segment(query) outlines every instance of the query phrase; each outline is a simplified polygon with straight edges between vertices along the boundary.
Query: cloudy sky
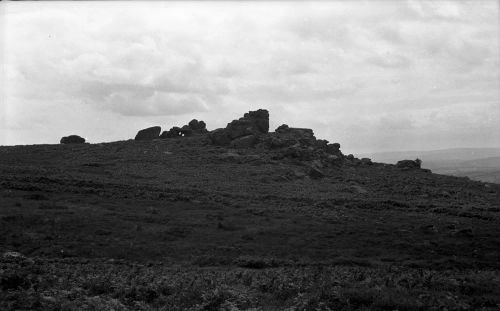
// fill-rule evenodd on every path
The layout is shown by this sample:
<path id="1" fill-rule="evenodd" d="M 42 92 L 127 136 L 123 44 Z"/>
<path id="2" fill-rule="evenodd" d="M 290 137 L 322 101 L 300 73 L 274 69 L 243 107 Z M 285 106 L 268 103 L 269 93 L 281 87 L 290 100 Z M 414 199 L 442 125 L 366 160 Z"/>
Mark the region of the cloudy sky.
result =
<path id="1" fill-rule="evenodd" d="M 194 118 L 205 120 L 209 129 L 222 127 L 248 110 L 263 108 L 270 110 L 272 130 L 284 122 L 291 126 L 313 128 L 317 137 L 340 143 L 345 153 L 397 150 L 423 150 L 459 147 L 500 147 L 500 33 L 499 1 L 300 1 L 139 2 L 0 2 L 0 41 L 2 62 L 0 88 L 0 145 L 58 143 L 61 136 L 78 133 L 92 143 L 133 138 L 138 129 L 159 124 L 165 130 L 175 125 L 182 125 Z"/>

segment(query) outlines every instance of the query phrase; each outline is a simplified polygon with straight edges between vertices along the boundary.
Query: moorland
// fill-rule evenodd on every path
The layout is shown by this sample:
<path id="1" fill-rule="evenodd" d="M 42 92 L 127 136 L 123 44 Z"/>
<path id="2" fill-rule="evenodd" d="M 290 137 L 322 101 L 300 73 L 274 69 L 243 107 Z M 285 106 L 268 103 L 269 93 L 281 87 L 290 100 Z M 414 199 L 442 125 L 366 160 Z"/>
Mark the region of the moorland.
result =
<path id="1" fill-rule="evenodd" d="M 337 146 L 313 139 L 313 144 L 332 147 L 334 152 L 319 152 L 299 145 L 312 143 L 300 132 L 292 147 L 273 133 L 264 133 L 247 145 L 226 143 L 216 144 L 210 133 L 146 140 L 130 140 L 106 143 L 15 146 L 0 146 L 0 309 L 5 310 L 499 310 L 500 304 L 500 185 L 433 173 L 426 169 L 401 167 L 342 155 Z"/>

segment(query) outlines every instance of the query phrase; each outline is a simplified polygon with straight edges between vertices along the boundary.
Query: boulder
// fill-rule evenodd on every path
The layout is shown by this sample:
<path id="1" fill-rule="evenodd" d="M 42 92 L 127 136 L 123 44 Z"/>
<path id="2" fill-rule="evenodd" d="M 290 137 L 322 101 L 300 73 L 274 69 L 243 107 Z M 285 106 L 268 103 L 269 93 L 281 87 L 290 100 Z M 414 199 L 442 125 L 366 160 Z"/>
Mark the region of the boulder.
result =
<path id="1" fill-rule="evenodd" d="M 421 167 L 421 160 L 419 159 L 415 159 L 417 160 L 402 160 L 397 162 L 396 167 L 403 169 L 420 169 Z"/>
<path id="2" fill-rule="evenodd" d="M 275 130 L 276 133 L 294 137 L 298 139 L 299 138 L 314 138 L 314 133 L 312 129 L 304 128 L 292 128 L 285 124 L 284 124 L 280 126 Z"/>
<path id="3" fill-rule="evenodd" d="M 231 139 L 226 130 L 222 128 L 221 128 L 214 130 L 209 133 L 209 137 L 212 143 L 212 144 L 221 146 L 230 144 L 231 140 Z"/>
<path id="4" fill-rule="evenodd" d="M 63 144 L 81 144 L 85 143 L 85 139 L 77 135 L 69 135 L 71 136 L 66 136 L 61 138 L 60 143 Z"/>
<path id="5" fill-rule="evenodd" d="M 243 118 L 248 120 L 252 120 L 255 125 L 260 133 L 268 133 L 269 131 L 269 112 L 264 109 L 260 109 L 255 111 L 250 111 L 247 113 L 245 113 Z"/>
<path id="6" fill-rule="evenodd" d="M 226 129 L 228 133 L 232 140 L 233 139 L 244 136 L 251 135 L 258 135 L 259 133 L 259 129 L 258 131 L 257 125 L 250 120 L 243 120 L 239 119 L 241 120 L 234 120 L 230 123 L 227 125 Z"/>
<path id="7" fill-rule="evenodd" d="M 277 128 L 276 128 L 275 132 L 278 133 L 284 133 L 288 132 L 289 128 L 290 127 L 286 124 L 283 124 L 281 125 Z"/>
<path id="8" fill-rule="evenodd" d="M 22 254 L 18 252 L 12 251 L 7 251 L 3 253 L 2 258 L 11 259 L 25 259 L 26 257 Z"/>
<path id="9" fill-rule="evenodd" d="M 328 144 L 326 147 L 326 152 L 330 154 L 337 155 L 340 151 L 340 144 L 338 143 L 334 143 L 332 144 Z"/>
<path id="10" fill-rule="evenodd" d="M 151 140 L 159 138 L 159 136 L 161 131 L 161 127 L 159 126 L 155 126 L 153 127 L 147 128 L 139 131 L 135 137 L 135 140 Z"/>
<path id="11" fill-rule="evenodd" d="M 193 132 L 198 133 L 205 133 L 207 132 L 206 125 L 204 121 L 199 121 L 195 119 L 192 119 L 188 124 L 189 127 Z"/>
<path id="12" fill-rule="evenodd" d="M 327 150 L 326 149 L 328 145 L 328 141 L 323 139 L 317 139 L 315 142 L 315 147 L 323 150 Z"/>
<path id="13" fill-rule="evenodd" d="M 262 139 L 263 145 L 268 148 L 273 149 L 285 148 L 293 146 L 298 147 L 307 147 L 312 146 L 316 148 L 322 149 L 327 144 L 327 140 L 316 140 L 313 132 L 311 129 L 297 128 L 290 128 L 288 125 L 284 124 L 276 129 L 274 133 L 270 133 Z"/>

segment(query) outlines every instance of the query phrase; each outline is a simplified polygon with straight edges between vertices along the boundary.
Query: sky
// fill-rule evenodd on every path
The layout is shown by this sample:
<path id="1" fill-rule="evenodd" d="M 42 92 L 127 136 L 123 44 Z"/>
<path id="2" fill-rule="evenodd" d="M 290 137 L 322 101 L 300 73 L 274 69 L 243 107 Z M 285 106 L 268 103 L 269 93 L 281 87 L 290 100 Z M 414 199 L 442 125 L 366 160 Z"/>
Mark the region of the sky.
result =
<path id="1" fill-rule="evenodd" d="M 312 128 L 318 138 L 340 143 L 344 153 L 355 153 L 406 150 L 426 150 L 465 147 L 500 147 L 500 48 L 499 1 L 360 1 L 154 1 L 98 2 L 30 1 L 0 2 L 0 145 L 39 144 L 56 144 L 62 136 L 77 134 L 94 143 L 131 139 L 142 128 L 158 125 L 164 130 L 187 123 L 192 119 L 204 120 L 209 130 L 222 127 L 251 109 L 269 109 L 271 130 L 284 123 L 292 127 Z"/>

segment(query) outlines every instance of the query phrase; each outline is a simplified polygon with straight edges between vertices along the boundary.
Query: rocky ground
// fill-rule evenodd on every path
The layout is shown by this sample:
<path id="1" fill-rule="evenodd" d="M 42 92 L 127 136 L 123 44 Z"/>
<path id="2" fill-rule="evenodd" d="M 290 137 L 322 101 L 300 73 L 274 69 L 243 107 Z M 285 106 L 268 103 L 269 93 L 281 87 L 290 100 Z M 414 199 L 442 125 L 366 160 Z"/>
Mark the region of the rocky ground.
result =
<path id="1" fill-rule="evenodd" d="M 0 272 L 0 310 L 370 310 L 499 310 L 500 303 L 500 185 L 472 181 L 468 179 L 434 174 L 422 169 L 399 167 L 346 157 L 333 145 L 317 141 L 314 150 L 283 143 L 272 133 L 250 139 L 252 147 L 230 142 L 221 146 L 215 145 L 209 134 L 141 141 L 126 141 L 98 144 L 43 145 L 0 147 Z"/>

